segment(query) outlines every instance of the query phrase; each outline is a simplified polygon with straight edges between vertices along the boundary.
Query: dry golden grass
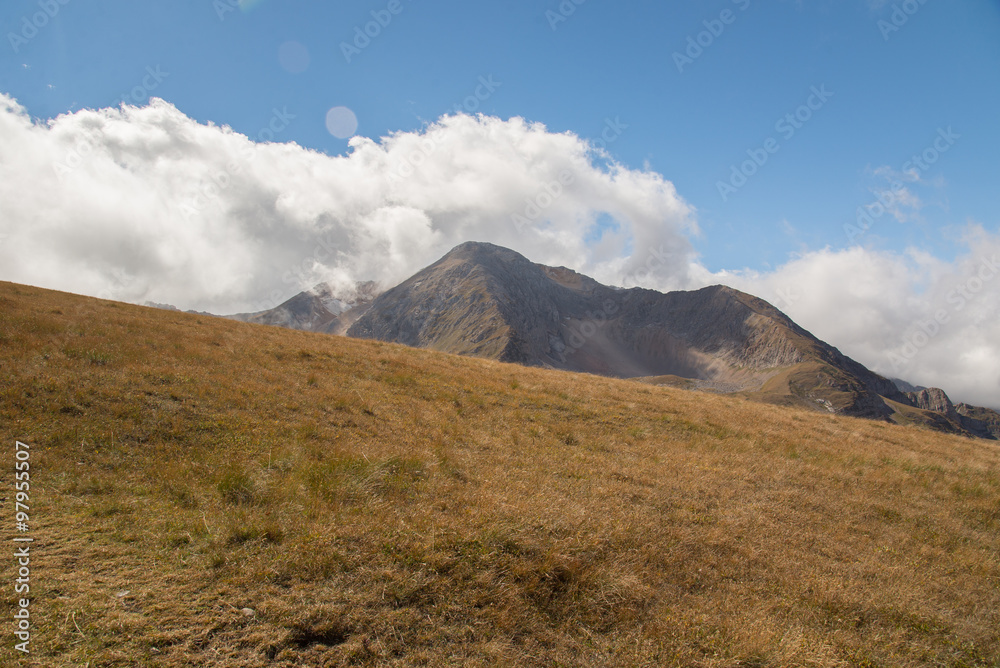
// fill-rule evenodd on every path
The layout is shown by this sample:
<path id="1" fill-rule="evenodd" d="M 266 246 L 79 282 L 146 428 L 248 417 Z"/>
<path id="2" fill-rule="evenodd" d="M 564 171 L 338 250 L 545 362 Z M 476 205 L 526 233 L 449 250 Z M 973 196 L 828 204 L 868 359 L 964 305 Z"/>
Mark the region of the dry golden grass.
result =
<path id="1" fill-rule="evenodd" d="M 0 283 L 0 341 L 4 522 L 10 528 L 14 438 L 33 445 L 33 653 L 26 665 L 51 666 L 610 666 L 1000 666 L 1000 449 L 994 444 L 909 428 L 752 403 L 740 399 L 490 362 L 371 342 L 297 332 L 100 301 Z M 12 546 L 0 573 L 5 609 L 14 610 Z M 7 631 L 0 661 L 11 666 L 18 659 Z"/>

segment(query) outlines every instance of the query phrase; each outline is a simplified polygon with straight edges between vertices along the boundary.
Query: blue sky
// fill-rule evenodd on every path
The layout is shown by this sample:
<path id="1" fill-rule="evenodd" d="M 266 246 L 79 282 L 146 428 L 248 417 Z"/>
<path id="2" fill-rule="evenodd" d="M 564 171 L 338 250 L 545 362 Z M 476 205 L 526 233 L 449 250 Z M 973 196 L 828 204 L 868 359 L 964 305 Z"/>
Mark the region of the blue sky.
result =
<path id="1" fill-rule="evenodd" d="M 348 63 L 340 46 L 389 4 L 386 0 L 329 3 L 265 0 L 231 11 L 230 0 L 120 3 L 70 1 L 15 54 L 8 34 L 22 34 L 23 19 L 39 11 L 38 1 L 8 0 L 0 11 L 7 36 L 0 50 L 0 89 L 18 100 L 34 117 L 49 118 L 71 110 L 110 106 L 142 82 L 148 66 L 169 74 L 150 94 L 166 99 L 195 120 L 227 125 L 253 137 L 278 107 L 297 116 L 280 138 L 332 154 L 347 152 L 347 141 L 330 136 L 324 121 L 328 108 L 345 105 L 357 114 L 360 135 L 377 138 L 394 131 L 416 129 L 450 111 L 474 93 L 482 76 L 501 84 L 476 110 L 503 118 L 518 116 L 597 140 L 609 119 L 628 126 L 607 148 L 616 160 L 636 169 L 646 166 L 664 175 L 696 209 L 702 235 L 693 241 L 708 269 L 768 268 L 786 261 L 792 252 L 850 245 L 843 228 L 885 183 L 872 172 L 882 165 L 898 169 L 911 157 L 932 145 L 939 128 L 951 128 L 961 139 L 926 172 L 918 194 L 923 205 L 904 223 L 885 219 L 863 242 L 892 250 L 915 245 L 946 258 L 954 253 L 955 228 L 973 219 L 995 229 L 1000 145 L 1000 2 L 925 0 L 898 30 L 884 33 L 878 21 L 893 21 L 893 2 L 878 6 L 867 1 L 762 2 L 755 0 L 684 3 L 584 1 L 563 21 L 554 22 L 561 3 L 513 0 L 503 3 L 400 0 L 401 11 Z M 772 136 L 781 149 L 724 203 L 717 184 Z M 805 103 L 812 87 L 825 86 L 834 95 L 787 141 L 775 128 L 776 122 Z M 279 50 L 287 41 L 304 45 L 310 59 L 306 70 L 292 74 L 279 63 Z M 673 57 L 706 30 L 705 20 L 720 33 L 680 71 Z M 713 23 L 726 10 L 729 24 Z"/>

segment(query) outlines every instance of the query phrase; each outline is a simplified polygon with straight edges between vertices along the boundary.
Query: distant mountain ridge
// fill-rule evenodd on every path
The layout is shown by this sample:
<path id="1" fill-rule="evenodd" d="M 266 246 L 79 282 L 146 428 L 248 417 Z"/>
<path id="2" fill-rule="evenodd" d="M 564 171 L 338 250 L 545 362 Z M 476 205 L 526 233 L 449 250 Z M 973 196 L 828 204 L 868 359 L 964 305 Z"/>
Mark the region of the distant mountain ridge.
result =
<path id="1" fill-rule="evenodd" d="M 515 251 L 487 243 L 467 242 L 398 285 L 379 294 L 371 287 L 366 297 L 343 311 L 322 288 L 300 294 L 271 311 L 237 317 L 253 322 L 327 332 L 509 362 L 639 380 L 657 384 L 685 384 L 696 389 L 739 394 L 759 400 L 869 418 L 921 424 L 939 430 L 985 438 L 1000 438 L 1000 414 L 985 408 L 952 406 L 946 395 L 921 390 L 907 395 L 895 382 L 878 375 L 807 332 L 768 302 L 725 286 L 667 293 L 639 288 L 625 289 L 606 286 L 568 268 L 537 265 Z"/>
<path id="2" fill-rule="evenodd" d="M 234 314 L 226 317 L 231 319 L 307 331 L 315 331 L 343 335 L 356 318 L 365 310 L 379 293 L 378 285 L 373 281 L 357 283 L 349 296 L 336 296 L 329 284 L 319 284 L 294 296 L 276 307 L 262 312 Z"/>

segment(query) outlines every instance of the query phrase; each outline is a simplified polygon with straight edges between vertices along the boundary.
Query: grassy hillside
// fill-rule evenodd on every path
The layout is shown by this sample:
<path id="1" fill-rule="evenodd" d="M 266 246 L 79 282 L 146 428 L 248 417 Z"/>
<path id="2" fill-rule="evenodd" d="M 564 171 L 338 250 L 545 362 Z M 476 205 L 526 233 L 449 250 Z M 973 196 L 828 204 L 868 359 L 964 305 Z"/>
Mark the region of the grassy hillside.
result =
<path id="1" fill-rule="evenodd" d="M 32 666 L 444 666 L 1000 666 L 1000 449 L 994 444 L 921 430 L 606 378 L 533 369 L 382 344 L 147 309 L 0 283 L 0 334 L 3 527 L 12 534 L 14 438 L 32 444 Z M 14 551 L 9 541 L 0 562 L 3 606 L 13 614 Z M 6 622 L 0 665 L 18 660 Z"/>

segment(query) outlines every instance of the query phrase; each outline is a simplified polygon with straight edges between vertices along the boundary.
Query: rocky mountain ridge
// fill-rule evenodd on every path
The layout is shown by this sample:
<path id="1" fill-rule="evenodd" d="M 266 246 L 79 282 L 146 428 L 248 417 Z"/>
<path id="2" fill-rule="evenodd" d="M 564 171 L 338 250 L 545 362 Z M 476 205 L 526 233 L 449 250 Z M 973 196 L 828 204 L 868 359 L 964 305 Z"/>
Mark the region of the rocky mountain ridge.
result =
<path id="1" fill-rule="evenodd" d="M 908 392 L 907 396 L 915 407 L 940 414 L 966 431 L 980 438 L 991 438 L 1000 440 L 1000 414 L 993 410 L 968 405 L 963 403 L 955 405 L 944 391 L 938 388 L 928 388 L 915 392 Z"/>

